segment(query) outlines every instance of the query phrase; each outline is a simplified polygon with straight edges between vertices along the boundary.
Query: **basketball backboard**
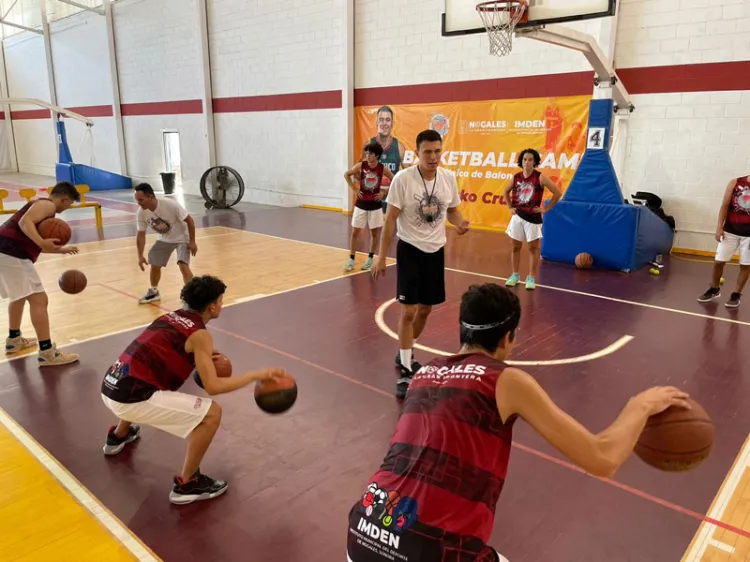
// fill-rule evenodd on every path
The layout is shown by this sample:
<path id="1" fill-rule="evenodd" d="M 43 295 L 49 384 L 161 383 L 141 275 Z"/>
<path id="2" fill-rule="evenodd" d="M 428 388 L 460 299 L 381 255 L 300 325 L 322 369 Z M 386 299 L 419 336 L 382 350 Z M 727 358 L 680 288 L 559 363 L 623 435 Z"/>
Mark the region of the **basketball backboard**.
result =
<path id="1" fill-rule="evenodd" d="M 528 10 L 527 21 L 518 24 L 516 28 L 524 28 L 556 23 L 560 23 L 605 17 L 614 15 L 616 8 L 616 0 L 528 0 Z M 479 0 L 445 0 L 445 11 L 442 15 L 442 35 L 447 36 L 486 32 L 481 19 L 476 10 L 476 5 Z"/>

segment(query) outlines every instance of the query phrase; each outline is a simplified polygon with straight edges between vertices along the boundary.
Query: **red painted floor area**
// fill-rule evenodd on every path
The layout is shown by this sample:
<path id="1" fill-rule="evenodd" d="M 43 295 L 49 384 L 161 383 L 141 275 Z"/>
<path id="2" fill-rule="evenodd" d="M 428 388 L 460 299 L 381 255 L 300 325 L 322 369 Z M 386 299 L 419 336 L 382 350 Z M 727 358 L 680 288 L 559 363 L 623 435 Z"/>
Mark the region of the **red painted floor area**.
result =
<path id="1" fill-rule="evenodd" d="M 255 407 L 250 389 L 217 398 L 225 410 L 222 426 L 202 468 L 205 473 L 230 480 L 230 491 L 219 499 L 180 508 L 168 502 L 172 475 L 182 466 L 184 442 L 144 427 L 140 443 L 115 458 L 105 458 L 100 448 L 112 419 L 98 396 L 103 373 L 136 332 L 126 333 L 76 346 L 84 359 L 80 365 L 39 373 L 33 358 L 0 365 L 0 404 L 136 533 L 166 561 L 288 561 L 327 562 L 344 560 L 347 513 L 381 460 L 400 410 L 394 397 L 396 342 L 381 332 L 374 322 L 375 309 L 395 295 L 395 270 L 389 269 L 386 279 L 375 284 L 366 273 L 227 308 L 213 327 L 217 347 L 230 356 L 237 371 L 275 364 L 291 370 L 301 389 L 296 407 L 284 416 L 267 416 Z M 705 309 L 694 300 L 705 288 L 710 266 L 672 260 L 658 279 L 643 271 L 629 274 L 577 270 L 545 262 L 539 283 L 717 317 L 713 319 L 544 288 L 530 294 L 518 287 L 523 306 L 519 348 L 513 359 L 536 360 L 583 355 L 606 346 L 624 334 L 635 339 L 615 354 L 586 364 L 528 368 L 564 409 L 594 431 L 605 429 L 632 394 L 657 383 L 683 386 L 708 409 L 717 425 L 717 444 L 711 458 L 693 473 L 663 475 L 632 457 L 615 477 L 620 486 L 587 476 L 553 460 L 562 458 L 523 423 L 518 423 L 508 479 L 499 504 L 492 544 L 513 562 L 673 561 L 681 558 L 749 431 L 750 411 L 743 405 L 749 390 L 746 365 L 750 364 L 750 315 L 743 308 L 732 315 L 721 304 Z M 227 211 L 202 217 L 202 226 L 217 224 L 341 247 L 347 246 L 347 218 L 330 213 L 292 209 L 241 215 Z M 451 233 L 447 263 L 452 268 L 502 276 L 508 275 L 508 244 L 505 235 L 477 232 L 456 241 Z M 447 351 L 456 350 L 457 301 L 468 284 L 489 281 L 476 275 L 448 272 L 448 302 L 436 310 L 420 343 Z M 107 226 L 105 236 L 133 236 L 132 224 Z M 385 319 L 395 329 L 397 308 L 388 308 Z M 78 242 L 96 235 L 90 231 L 77 231 Z M 190 380 L 183 390 L 202 393 Z M 424 362 L 430 355 L 416 352 Z"/>

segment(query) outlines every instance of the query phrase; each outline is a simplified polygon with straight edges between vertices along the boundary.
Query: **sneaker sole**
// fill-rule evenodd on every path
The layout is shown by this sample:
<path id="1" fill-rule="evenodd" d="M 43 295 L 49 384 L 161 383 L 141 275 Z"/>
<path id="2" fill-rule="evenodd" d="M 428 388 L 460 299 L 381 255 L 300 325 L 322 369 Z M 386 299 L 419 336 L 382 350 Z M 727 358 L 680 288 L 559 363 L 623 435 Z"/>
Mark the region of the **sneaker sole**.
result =
<path id="1" fill-rule="evenodd" d="M 741 303 L 733 304 L 725 303 L 725 307 L 734 309 L 735 308 L 739 308 L 740 304 Z"/>
<path id="2" fill-rule="evenodd" d="M 52 361 L 48 362 L 44 361 L 40 361 L 38 364 L 39 367 L 50 367 L 61 366 L 71 364 L 79 361 L 79 357 L 74 359 L 61 361 Z"/>
<path id="3" fill-rule="evenodd" d="M 198 501 L 213 499 L 222 495 L 228 490 L 228 484 L 218 491 L 213 493 L 204 493 L 197 495 L 176 495 L 171 491 L 169 498 L 171 503 L 178 505 L 186 505 Z"/>
<path id="4" fill-rule="evenodd" d="M 103 448 L 104 454 L 110 456 L 115 455 L 119 453 L 123 450 L 125 446 L 139 439 L 140 437 L 140 432 L 133 437 L 116 446 L 110 446 L 105 444 Z"/>

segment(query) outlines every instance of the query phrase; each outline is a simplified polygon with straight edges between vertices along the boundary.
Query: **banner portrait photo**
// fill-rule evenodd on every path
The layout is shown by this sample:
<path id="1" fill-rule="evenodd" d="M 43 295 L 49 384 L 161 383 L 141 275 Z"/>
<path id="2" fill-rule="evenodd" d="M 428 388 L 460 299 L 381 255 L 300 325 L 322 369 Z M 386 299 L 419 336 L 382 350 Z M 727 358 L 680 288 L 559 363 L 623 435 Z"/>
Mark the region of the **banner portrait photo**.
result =
<path id="1" fill-rule="evenodd" d="M 520 170 L 517 162 L 519 153 L 527 148 L 537 149 L 542 159 L 539 169 L 565 192 L 584 154 L 590 95 L 556 98 L 541 98 L 451 103 L 374 106 L 363 106 L 355 108 L 355 162 L 362 158 L 362 148 L 375 139 L 385 148 L 381 161 L 395 173 L 400 162 L 406 167 L 416 164 L 415 141 L 419 132 L 426 129 L 437 130 L 443 137 L 442 166 L 456 173 L 461 199 L 460 211 L 473 225 L 493 229 L 504 229 L 510 219 L 510 213 L 502 195 L 509 179 Z"/>

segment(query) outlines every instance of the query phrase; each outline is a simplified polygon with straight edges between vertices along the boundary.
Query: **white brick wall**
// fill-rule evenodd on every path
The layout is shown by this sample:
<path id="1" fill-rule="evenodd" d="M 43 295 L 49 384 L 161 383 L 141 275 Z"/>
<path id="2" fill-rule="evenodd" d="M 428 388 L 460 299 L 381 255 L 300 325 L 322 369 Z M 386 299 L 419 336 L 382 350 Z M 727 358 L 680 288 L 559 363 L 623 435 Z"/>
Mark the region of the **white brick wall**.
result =
<path id="1" fill-rule="evenodd" d="M 449 37 L 441 36 L 441 14 L 444 10 L 444 0 L 355 0 L 355 88 L 363 88 L 486 79 L 560 73 L 590 70 L 587 60 L 579 53 L 528 39 L 514 41 L 512 54 L 500 58 L 489 55 L 488 40 L 485 34 Z M 598 39 L 601 21 L 594 20 L 567 25 L 574 29 L 587 32 Z"/>
<path id="2" fill-rule="evenodd" d="M 219 98 L 341 90 L 343 83 L 342 61 L 344 53 L 341 3 L 336 0 L 257 0 L 249 10 L 246 0 L 211 0 L 208 13 L 213 96 Z M 215 114 L 217 161 L 238 169 L 246 184 L 246 199 L 254 202 L 277 205 L 311 204 L 340 208 L 345 190 L 342 175 L 348 163 L 343 160 L 344 143 L 341 138 L 343 111 L 338 109 Z M 324 150 L 316 151 L 312 162 L 300 155 L 306 146 L 323 146 Z"/>
<path id="3" fill-rule="evenodd" d="M 61 107 L 111 106 L 113 102 L 105 20 L 102 16 L 89 12 L 82 12 L 70 17 L 52 22 L 50 28 L 53 64 L 58 102 Z M 97 167 L 119 173 L 119 159 L 114 117 L 94 117 L 93 138 L 93 162 Z M 80 122 L 68 119 L 66 125 L 69 145 L 75 162 L 89 165 L 92 161 L 92 145 L 86 134 L 86 126 Z"/>
<path id="4" fill-rule="evenodd" d="M 750 173 L 750 91 L 742 92 L 718 92 L 682 94 L 636 95 L 633 99 L 637 109 L 630 118 L 630 134 L 623 186 L 626 192 L 647 191 L 655 193 L 663 199 L 665 211 L 674 216 L 679 230 L 676 247 L 715 251 L 714 234 L 722 194 L 730 179 Z"/>
<path id="5" fill-rule="evenodd" d="M 672 65 L 750 60 L 750 1 L 740 0 L 619 0 L 619 27 L 615 58 L 618 68 Z"/>
<path id="6" fill-rule="evenodd" d="M 341 89 L 342 78 L 341 71 L 343 47 L 341 9 L 337 0 L 256 0 L 249 8 L 247 0 L 211 0 L 208 5 L 213 97 L 231 97 L 336 90 Z"/>
<path id="7" fill-rule="evenodd" d="M 216 114 L 216 120 L 218 160 L 236 169 L 242 175 L 246 188 L 245 199 L 256 203 L 287 206 L 306 204 L 342 208 L 343 174 L 348 165 L 344 160 L 344 140 L 337 134 L 335 124 L 341 117 L 341 109 L 328 110 L 263 112 L 236 114 Z M 314 158 L 306 147 L 320 147 L 312 151 Z"/>
<path id="8" fill-rule="evenodd" d="M 40 35 L 24 32 L 15 35 L 4 42 L 6 70 L 9 93 L 10 97 L 50 100 L 44 43 L 43 39 Z M 21 172 L 54 175 L 54 167 L 57 160 L 57 151 L 56 140 L 51 119 L 42 120 L 17 120 L 13 123 L 18 165 Z M 29 111 L 41 108 L 28 105 L 13 105 L 12 111 Z"/>
<path id="9" fill-rule="evenodd" d="M 202 77 L 197 9 L 195 2 L 184 0 L 122 0 L 113 5 L 117 58 L 122 104 L 133 103 L 200 99 L 202 90 Z"/>

